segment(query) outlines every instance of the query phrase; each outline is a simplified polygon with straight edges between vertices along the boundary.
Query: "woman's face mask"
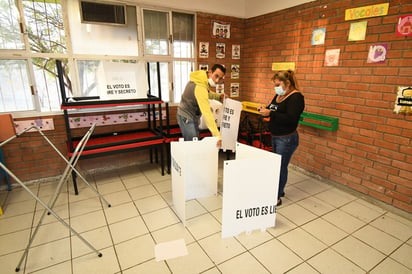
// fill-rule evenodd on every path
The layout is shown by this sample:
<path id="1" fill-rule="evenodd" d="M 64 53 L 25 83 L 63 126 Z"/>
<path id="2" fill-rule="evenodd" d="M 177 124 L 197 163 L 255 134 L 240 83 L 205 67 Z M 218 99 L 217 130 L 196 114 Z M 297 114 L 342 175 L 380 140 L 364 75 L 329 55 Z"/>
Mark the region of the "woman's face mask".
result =
<path id="1" fill-rule="evenodd" d="M 278 85 L 280 86 L 275 86 L 275 88 L 274 88 L 277 95 L 281 96 L 285 94 L 286 92 L 287 91 L 283 89 L 282 86 Z"/>

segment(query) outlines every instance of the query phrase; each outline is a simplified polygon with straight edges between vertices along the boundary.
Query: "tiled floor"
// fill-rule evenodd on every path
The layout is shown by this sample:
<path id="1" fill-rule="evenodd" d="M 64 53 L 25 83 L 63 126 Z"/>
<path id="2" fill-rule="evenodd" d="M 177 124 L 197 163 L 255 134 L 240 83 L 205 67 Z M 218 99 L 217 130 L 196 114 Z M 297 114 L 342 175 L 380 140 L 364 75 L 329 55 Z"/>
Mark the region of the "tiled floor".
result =
<path id="1" fill-rule="evenodd" d="M 222 193 L 215 197 L 187 201 L 187 225 L 185 229 L 171 208 L 171 179 L 170 175 L 162 176 L 156 166 L 148 164 L 109 172 L 105 174 L 90 174 L 86 177 L 112 205 L 109 209 L 95 194 L 80 181 L 80 195 L 74 196 L 70 182 L 61 195 L 53 209 L 98 250 L 104 254 L 101 258 L 52 216 L 46 215 L 28 253 L 27 259 L 22 262 L 20 273 L 72 273 L 76 274 L 91 273 L 209 273 L 306 273 L 412 273 L 412 218 L 401 217 L 341 190 L 291 169 L 284 204 L 278 209 L 276 226 L 265 231 L 257 231 L 221 240 Z M 12 192 L 0 191 L 0 203 L 3 207 L 4 215 L 0 217 L 0 273 L 15 273 L 15 269 L 28 242 L 29 237 L 43 212 L 43 208 L 22 188 L 15 188 Z M 155 261 L 154 248 L 156 244 L 184 238 L 189 255 L 159 262 Z M 29 188 L 46 202 L 50 198 L 56 183 L 38 183 Z M 219 170 L 219 188 L 221 192 L 222 170 Z"/>

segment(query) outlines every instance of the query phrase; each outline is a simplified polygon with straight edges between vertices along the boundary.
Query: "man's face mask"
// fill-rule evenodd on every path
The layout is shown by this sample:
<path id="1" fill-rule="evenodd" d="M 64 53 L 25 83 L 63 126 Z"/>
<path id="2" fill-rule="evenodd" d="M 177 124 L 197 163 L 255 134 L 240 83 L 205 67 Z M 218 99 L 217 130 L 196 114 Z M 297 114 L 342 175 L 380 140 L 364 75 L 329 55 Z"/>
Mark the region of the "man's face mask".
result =
<path id="1" fill-rule="evenodd" d="M 214 82 L 212 78 L 208 78 L 208 82 L 211 87 L 216 87 L 216 83 Z"/>

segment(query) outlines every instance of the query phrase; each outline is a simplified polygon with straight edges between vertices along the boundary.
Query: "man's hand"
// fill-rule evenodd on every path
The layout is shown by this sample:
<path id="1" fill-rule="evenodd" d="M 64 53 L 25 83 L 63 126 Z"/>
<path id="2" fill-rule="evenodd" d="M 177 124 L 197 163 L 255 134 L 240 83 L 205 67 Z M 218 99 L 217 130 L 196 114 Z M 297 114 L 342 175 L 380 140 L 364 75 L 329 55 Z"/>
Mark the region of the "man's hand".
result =
<path id="1" fill-rule="evenodd" d="M 226 97 L 224 93 L 222 93 L 221 95 L 220 93 L 220 97 L 219 99 L 223 104 L 223 102 L 225 98 Z"/>
<path id="2" fill-rule="evenodd" d="M 219 148 L 221 148 L 222 144 L 222 140 L 220 140 L 222 139 L 218 140 L 216 146 Z"/>

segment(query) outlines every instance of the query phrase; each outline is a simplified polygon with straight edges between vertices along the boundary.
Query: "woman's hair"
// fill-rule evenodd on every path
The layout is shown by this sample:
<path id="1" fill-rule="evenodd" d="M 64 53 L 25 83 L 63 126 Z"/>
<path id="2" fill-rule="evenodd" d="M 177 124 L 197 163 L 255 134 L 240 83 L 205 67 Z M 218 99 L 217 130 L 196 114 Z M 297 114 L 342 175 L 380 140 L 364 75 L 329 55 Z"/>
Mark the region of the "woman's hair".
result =
<path id="1" fill-rule="evenodd" d="M 274 80 L 278 80 L 284 82 L 286 85 L 287 81 L 289 81 L 292 88 L 298 90 L 298 85 L 296 77 L 294 71 L 290 70 L 282 70 L 284 71 L 279 71 L 275 73 L 271 80 L 274 81 Z"/>

